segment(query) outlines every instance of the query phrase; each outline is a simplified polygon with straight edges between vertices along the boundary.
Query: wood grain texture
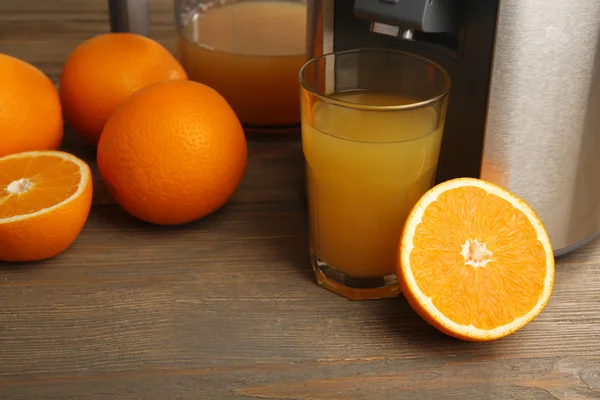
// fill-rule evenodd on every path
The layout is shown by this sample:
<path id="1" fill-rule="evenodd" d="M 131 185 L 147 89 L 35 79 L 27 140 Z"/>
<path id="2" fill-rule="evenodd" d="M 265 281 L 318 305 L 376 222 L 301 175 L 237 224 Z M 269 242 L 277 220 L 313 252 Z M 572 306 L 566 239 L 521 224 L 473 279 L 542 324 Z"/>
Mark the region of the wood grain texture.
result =
<path id="1" fill-rule="evenodd" d="M 489 344 L 464 343 L 439 334 L 413 313 L 402 298 L 380 301 L 352 302 L 316 287 L 307 259 L 307 218 L 303 198 L 303 163 L 298 141 L 251 140 L 249 163 L 245 179 L 230 203 L 214 215 L 184 226 L 165 228 L 148 225 L 132 218 L 113 203 L 95 169 L 94 152 L 67 130 L 63 147 L 89 161 L 94 170 L 95 184 L 94 206 L 86 227 L 71 249 L 56 258 L 38 264 L 0 264 L 0 399 L 148 399 L 298 399 L 307 400 L 386 399 L 600 399 L 600 241 L 558 260 L 555 292 L 545 311 L 534 322 L 508 338 Z M 29 0 L 24 2 L 0 1 L 0 51 L 34 63 L 56 82 L 66 56 L 83 40 L 108 29 L 105 0 Z M 152 0 L 152 36 L 172 50 L 173 29 L 171 0 Z"/>

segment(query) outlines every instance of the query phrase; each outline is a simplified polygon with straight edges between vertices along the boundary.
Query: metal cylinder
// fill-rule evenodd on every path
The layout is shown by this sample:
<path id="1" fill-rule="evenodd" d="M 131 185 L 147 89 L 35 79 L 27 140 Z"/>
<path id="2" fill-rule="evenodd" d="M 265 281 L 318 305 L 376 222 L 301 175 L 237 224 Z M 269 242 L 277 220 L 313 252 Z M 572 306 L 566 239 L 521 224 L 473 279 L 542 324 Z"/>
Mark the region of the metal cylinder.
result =
<path id="1" fill-rule="evenodd" d="M 148 0 L 108 0 L 109 16 L 111 32 L 129 32 L 147 36 L 149 35 L 150 27 L 149 9 Z"/>

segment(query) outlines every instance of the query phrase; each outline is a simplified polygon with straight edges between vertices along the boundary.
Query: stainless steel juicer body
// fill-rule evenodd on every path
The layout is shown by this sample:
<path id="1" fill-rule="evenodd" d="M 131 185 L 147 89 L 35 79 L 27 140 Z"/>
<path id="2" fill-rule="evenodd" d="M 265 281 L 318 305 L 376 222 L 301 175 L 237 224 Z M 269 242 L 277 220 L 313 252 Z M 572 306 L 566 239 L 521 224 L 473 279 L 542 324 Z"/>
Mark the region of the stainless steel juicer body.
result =
<path id="1" fill-rule="evenodd" d="M 436 61 L 451 74 L 452 86 L 437 177 L 438 181 L 464 176 L 477 177 L 499 184 L 523 198 L 534 208 L 546 226 L 556 255 L 564 254 L 586 243 L 600 231 L 600 177 L 596 177 L 600 169 L 600 2 L 566 2 L 561 0 L 382 0 L 308 0 L 308 57 L 314 57 L 324 53 L 362 47 L 390 47 L 416 53 Z"/>

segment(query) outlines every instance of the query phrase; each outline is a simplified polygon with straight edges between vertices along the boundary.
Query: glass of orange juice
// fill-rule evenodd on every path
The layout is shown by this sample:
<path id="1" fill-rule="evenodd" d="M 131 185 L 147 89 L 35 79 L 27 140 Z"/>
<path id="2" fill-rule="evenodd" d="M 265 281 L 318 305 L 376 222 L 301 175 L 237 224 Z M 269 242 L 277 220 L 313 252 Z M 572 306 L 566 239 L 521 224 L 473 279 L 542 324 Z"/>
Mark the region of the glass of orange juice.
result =
<path id="1" fill-rule="evenodd" d="M 306 60 L 306 0 L 176 0 L 175 5 L 177 28 L 177 55 L 191 80 L 198 81 L 212 87 L 225 97 L 235 111 L 245 128 L 267 132 L 298 128 L 300 121 L 300 108 L 297 81 L 298 72 Z"/>
<path id="2" fill-rule="evenodd" d="M 302 147 L 306 162 L 307 195 L 310 218 L 310 248 L 311 262 L 319 285 L 348 298 L 356 300 L 393 297 L 399 294 L 395 271 L 400 234 L 409 212 L 421 196 L 434 185 L 451 81 L 446 71 L 433 62 L 413 54 L 388 49 L 357 49 L 323 55 L 307 62 L 300 71 Z"/>

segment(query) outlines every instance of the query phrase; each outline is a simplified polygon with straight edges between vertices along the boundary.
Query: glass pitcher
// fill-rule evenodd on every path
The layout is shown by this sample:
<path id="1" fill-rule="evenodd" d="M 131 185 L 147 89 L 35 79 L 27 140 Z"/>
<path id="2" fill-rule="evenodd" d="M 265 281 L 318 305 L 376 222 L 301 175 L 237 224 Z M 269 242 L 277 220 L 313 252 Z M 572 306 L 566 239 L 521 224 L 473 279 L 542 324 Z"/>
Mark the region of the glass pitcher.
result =
<path id="1" fill-rule="evenodd" d="M 212 87 L 227 99 L 246 129 L 278 132 L 299 127 L 300 117 L 298 74 L 306 59 L 306 0 L 174 0 L 177 41 L 177 56 L 191 80 L 198 81 Z M 109 0 L 110 23 L 112 32 L 131 32 L 145 35 L 149 34 L 149 13 L 148 0 Z"/>

